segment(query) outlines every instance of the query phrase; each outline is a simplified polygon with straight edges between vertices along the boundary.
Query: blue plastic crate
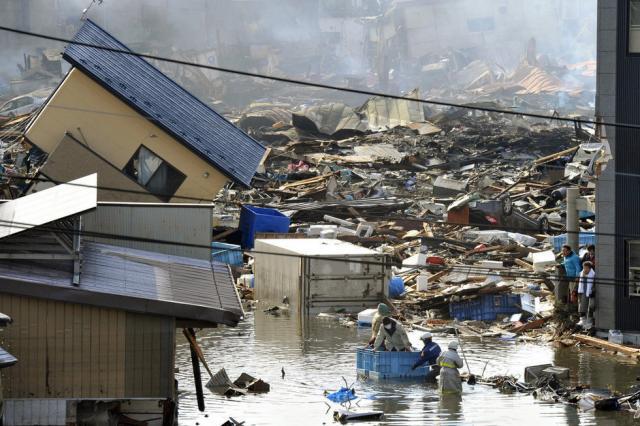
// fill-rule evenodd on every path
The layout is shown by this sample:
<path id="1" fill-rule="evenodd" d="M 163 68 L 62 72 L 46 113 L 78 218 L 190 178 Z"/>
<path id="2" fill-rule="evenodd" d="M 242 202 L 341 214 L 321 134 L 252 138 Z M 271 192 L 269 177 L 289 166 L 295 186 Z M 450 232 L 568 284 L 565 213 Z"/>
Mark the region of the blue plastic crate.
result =
<path id="1" fill-rule="evenodd" d="M 449 312 L 451 317 L 460 320 L 495 321 L 498 315 L 510 315 L 516 313 L 521 312 L 520 296 L 516 294 L 501 294 L 497 295 L 484 295 L 477 298 L 461 302 L 454 302 L 449 304 Z"/>
<path id="2" fill-rule="evenodd" d="M 413 370 L 410 369 L 419 358 L 420 352 L 402 352 L 374 351 L 370 349 L 358 349 L 356 359 L 358 373 L 366 377 L 380 380 L 391 379 L 419 379 L 424 378 L 428 371 L 429 366 L 423 366 Z"/>
<path id="3" fill-rule="evenodd" d="M 275 209 L 257 207 L 253 206 L 243 206 L 241 212 L 239 223 L 239 228 L 242 233 L 241 245 L 243 249 L 252 249 L 254 246 L 255 234 L 259 232 L 280 233 L 288 233 L 290 224 L 290 218 L 284 215 Z"/>
<path id="4" fill-rule="evenodd" d="M 241 247 L 238 245 L 216 242 L 211 243 L 212 249 L 212 260 L 228 264 L 235 266 L 243 266 L 243 253 Z"/>

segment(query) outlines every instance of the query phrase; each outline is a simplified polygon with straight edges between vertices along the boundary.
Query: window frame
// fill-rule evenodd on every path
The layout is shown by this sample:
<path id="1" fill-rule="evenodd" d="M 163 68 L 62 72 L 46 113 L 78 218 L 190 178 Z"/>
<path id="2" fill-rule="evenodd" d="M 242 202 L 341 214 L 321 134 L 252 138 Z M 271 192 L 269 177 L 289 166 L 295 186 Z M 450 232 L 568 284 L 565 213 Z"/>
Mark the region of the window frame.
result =
<path id="1" fill-rule="evenodd" d="M 637 51 L 632 51 L 631 48 L 631 3 L 635 0 L 627 0 L 626 5 L 626 12 L 627 17 L 625 26 L 626 40 L 626 47 L 627 55 L 632 56 L 640 56 L 640 41 L 639 46 Z M 638 33 L 640 33 L 640 22 L 638 25 Z M 640 0 L 639 2 L 638 2 L 640 7 Z"/>
<path id="2" fill-rule="evenodd" d="M 155 152 L 145 145 L 141 143 L 122 169 L 122 173 L 133 180 L 151 194 L 168 203 L 175 195 L 186 179 L 187 177 L 184 173 L 160 156 Z M 160 165 L 156 168 L 147 181 L 147 184 L 141 183 L 136 176 L 132 175 L 128 171 L 136 159 L 139 161 L 140 152 L 143 147 L 146 150 L 161 161 Z M 152 191 L 149 187 L 149 185 L 160 170 L 163 165 L 174 171 L 179 178 L 179 182 L 172 193 L 169 189 L 167 192 L 159 193 Z M 139 171 L 139 165 L 138 167 L 138 173 Z"/>
<path id="3" fill-rule="evenodd" d="M 628 240 L 625 242 L 626 248 L 626 261 L 627 285 L 628 297 L 640 297 L 640 264 L 637 266 L 631 266 L 631 260 L 632 246 L 637 246 L 638 251 L 640 252 L 640 240 Z M 635 271 L 638 275 L 638 279 L 633 279 L 632 271 Z"/>

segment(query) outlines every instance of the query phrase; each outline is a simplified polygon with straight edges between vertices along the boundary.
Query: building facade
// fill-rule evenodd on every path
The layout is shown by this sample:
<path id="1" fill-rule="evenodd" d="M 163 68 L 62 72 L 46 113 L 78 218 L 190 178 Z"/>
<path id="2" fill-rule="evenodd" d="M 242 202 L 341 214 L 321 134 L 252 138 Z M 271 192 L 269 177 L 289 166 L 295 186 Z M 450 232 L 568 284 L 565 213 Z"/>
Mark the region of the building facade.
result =
<path id="1" fill-rule="evenodd" d="M 640 193 L 637 188 L 640 175 L 640 129 L 604 126 L 614 157 L 599 180 L 597 191 L 597 275 L 599 279 L 597 294 L 596 326 L 601 330 L 618 329 L 624 331 L 626 341 L 637 341 L 640 334 L 640 237 L 640 224 L 633 214 L 640 210 Z M 640 0 L 598 0 L 598 58 L 596 110 L 597 116 L 604 122 L 640 125 L 640 32 Z"/>

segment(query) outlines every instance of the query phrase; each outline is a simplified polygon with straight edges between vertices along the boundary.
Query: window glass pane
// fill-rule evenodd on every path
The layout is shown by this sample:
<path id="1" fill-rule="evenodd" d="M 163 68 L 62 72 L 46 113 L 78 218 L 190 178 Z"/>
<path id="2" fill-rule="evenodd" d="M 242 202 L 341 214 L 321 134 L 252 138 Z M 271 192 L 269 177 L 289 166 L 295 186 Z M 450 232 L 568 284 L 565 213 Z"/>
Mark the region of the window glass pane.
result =
<path id="1" fill-rule="evenodd" d="M 171 198 L 169 197 L 174 194 L 185 179 L 184 175 L 166 163 L 163 163 L 152 177 L 147 186 L 150 192 L 159 195 L 167 201 Z"/>
<path id="2" fill-rule="evenodd" d="M 629 51 L 633 53 L 640 53 L 640 0 L 629 0 Z"/>
<path id="3" fill-rule="evenodd" d="M 123 172 L 134 179 L 149 191 L 165 201 L 169 201 L 185 179 L 186 176 L 143 146 L 141 146 L 124 168 Z"/>
<path id="4" fill-rule="evenodd" d="M 138 162 L 138 182 L 143 185 L 147 185 L 149 181 L 153 175 L 158 169 L 162 163 L 162 160 L 156 156 L 143 146 L 139 149 Z"/>
<path id="5" fill-rule="evenodd" d="M 630 242 L 628 248 L 629 246 L 629 267 L 634 268 L 640 268 L 640 243 L 636 242 Z"/>

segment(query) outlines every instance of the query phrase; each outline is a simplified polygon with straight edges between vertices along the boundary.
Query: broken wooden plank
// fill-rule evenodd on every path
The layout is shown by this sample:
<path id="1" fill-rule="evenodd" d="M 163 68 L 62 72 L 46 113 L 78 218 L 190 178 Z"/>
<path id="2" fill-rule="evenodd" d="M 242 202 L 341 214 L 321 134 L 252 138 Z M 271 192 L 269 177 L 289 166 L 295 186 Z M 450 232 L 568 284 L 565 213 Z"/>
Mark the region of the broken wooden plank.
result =
<path id="1" fill-rule="evenodd" d="M 550 318 L 542 318 L 524 324 L 520 326 L 516 327 L 511 330 L 511 332 L 518 334 L 523 332 L 526 331 L 536 329 L 542 327 L 544 324 Z"/>
<path id="2" fill-rule="evenodd" d="M 514 263 L 518 264 L 517 265 L 527 269 L 533 271 L 534 269 L 533 265 L 523 260 L 516 258 L 515 260 L 514 258 Z"/>
<path id="3" fill-rule="evenodd" d="M 505 250 L 509 248 L 508 246 L 500 245 L 495 245 L 497 246 L 493 246 L 481 248 L 475 248 L 471 250 L 466 251 L 463 255 L 468 256 L 472 254 L 483 253 L 499 250 Z"/>
<path id="4" fill-rule="evenodd" d="M 612 343 L 605 340 L 585 335 L 576 334 L 571 337 L 576 340 L 582 343 L 592 346 L 620 353 L 637 358 L 640 357 L 640 349 L 634 348 L 628 346 Z"/>
<path id="5" fill-rule="evenodd" d="M 556 160 L 567 155 L 572 153 L 578 150 L 579 146 L 576 146 L 544 157 L 542 157 L 534 161 L 534 165 L 539 165 Z"/>

